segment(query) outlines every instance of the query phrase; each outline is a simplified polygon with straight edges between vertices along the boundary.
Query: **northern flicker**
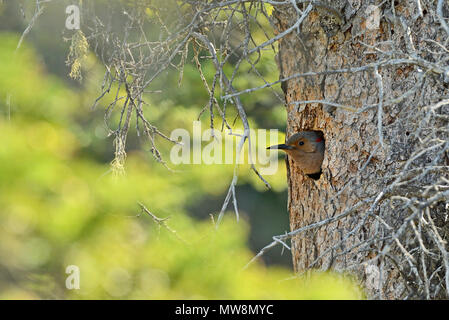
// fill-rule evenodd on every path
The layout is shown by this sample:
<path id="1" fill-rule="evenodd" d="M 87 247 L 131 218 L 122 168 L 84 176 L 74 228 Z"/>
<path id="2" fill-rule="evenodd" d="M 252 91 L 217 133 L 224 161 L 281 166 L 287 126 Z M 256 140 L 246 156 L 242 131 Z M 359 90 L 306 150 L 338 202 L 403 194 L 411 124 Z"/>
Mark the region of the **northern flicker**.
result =
<path id="1" fill-rule="evenodd" d="M 279 149 L 285 151 L 295 162 L 306 175 L 315 180 L 319 179 L 321 174 L 321 165 L 323 161 L 325 147 L 323 133 L 320 131 L 302 131 L 296 133 L 289 138 L 285 144 L 281 144 L 268 147 L 267 149 Z"/>

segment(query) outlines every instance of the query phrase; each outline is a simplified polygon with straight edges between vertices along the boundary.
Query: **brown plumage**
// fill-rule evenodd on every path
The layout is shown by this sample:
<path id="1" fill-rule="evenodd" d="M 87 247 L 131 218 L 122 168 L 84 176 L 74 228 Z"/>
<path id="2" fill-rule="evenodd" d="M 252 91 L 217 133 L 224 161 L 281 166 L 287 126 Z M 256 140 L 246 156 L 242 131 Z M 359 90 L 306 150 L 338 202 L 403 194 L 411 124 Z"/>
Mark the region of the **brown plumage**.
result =
<path id="1" fill-rule="evenodd" d="M 325 146 L 323 133 L 320 131 L 302 131 L 297 133 L 296 133 L 289 138 L 285 144 L 281 144 L 268 147 L 267 149 L 279 149 L 285 151 L 295 162 L 305 174 L 314 179 L 319 179 L 321 172 L 321 165 L 323 161 Z"/>

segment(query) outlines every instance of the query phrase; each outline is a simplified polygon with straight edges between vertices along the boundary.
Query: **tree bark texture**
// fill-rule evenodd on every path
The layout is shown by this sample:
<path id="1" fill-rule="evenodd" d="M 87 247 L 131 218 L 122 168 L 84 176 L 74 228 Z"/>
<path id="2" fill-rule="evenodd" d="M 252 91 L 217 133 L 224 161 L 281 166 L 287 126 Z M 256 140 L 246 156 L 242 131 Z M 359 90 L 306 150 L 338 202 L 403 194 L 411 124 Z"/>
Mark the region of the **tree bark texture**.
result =
<path id="1" fill-rule="evenodd" d="M 417 1 L 389 1 L 378 7 L 379 1 L 321 1 L 307 16 L 299 28 L 281 39 L 277 59 L 282 82 L 288 116 L 287 137 L 301 130 L 320 130 L 324 132 L 326 148 L 321 177 L 316 181 L 302 174 L 292 159 L 287 159 L 289 192 L 288 206 L 291 231 L 336 217 L 334 221 L 298 234 L 292 240 L 292 253 L 295 272 L 302 272 L 312 268 L 327 270 L 348 271 L 356 274 L 370 297 L 391 299 L 404 298 L 430 298 L 432 290 L 439 291 L 433 297 L 446 297 L 444 257 L 443 251 L 447 249 L 448 229 L 443 217 L 447 214 L 447 194 L 440 195 L 428 208 L 407 205 L 407 200 L 423 203 L 439 192 L 423 196 L 426 186 L 436 184 L 447 175 L 447 105 L 435 109 L 442 117 L 429 116 L 427 107 L 448 96 L 447 86 L 439 74 L 413 63 L 376 64 L 383 59 L 395 59 L 421 54 L 420 47 L 429 39 L 439 41 L 446 36 L 441 30 L 435 11 L 417 7 Z M 426 222 L 426 213 L 433 220 L 444 246 L 440 260 L 425 255 L 423 247 L 437 248 L 437 241 L 430 236 L 419 238 L 414 230 L 420 225 L 420 216 Z M 277 8 L 274 13 L 280 33 L 291 27 L 298 19 L 299 13 L 293 8 Z M 412 167 L 418 173 L 431 164 L 444 169 L 432 171 L 414 180 Z M 426 151 L 425 146 L 431 146 L 433 139 L 440 139 L 442 145 Z M 401 52 L 386 58 L 384 52 L 393 50 Z M 421 148 L 425 151 L 414 160 L 410 160 Z M 304 12 L 309 2 L 297 6 Z M 440 282 L 430 277 L 434 271 Z M 396 183 L 398 175 L 403 175 L 404 179 Z M 297 103 L 318 100 L 322 103 Z M 415 209 L 419 211 L 416 216 L 410 218 Z M 339 103 L 333 106 L 322 101 Z M 370 66 L 361 71 L 354 68 Z"/>

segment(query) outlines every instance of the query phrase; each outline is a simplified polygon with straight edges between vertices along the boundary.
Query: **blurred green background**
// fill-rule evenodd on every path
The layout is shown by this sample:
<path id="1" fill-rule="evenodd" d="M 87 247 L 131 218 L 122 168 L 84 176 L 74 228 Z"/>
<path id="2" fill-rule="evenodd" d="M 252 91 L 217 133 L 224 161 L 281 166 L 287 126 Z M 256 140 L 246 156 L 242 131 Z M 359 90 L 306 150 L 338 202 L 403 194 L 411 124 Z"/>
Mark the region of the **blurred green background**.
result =
<path id="1" fill-rule="evenodd" d="M 127 148 L 126 174 L 118 176 L 113 173 L 110 164 L 114 157 L 113 137 L 108 137 L 104 122 L 104 110 L 114 95 L 106 96 L 93 111 L 91 107 L 99 93 L 105 69 L 92 52 L 82 64 L 83 82 L 74 81 L 68 76 L 70 69 L 65 63 L 70 43 L 64 40 L 65 1 L 51 3 L 40 17 L 20 48 L 16 50 L 19 39 L 35 9 L 28 0 L 0 3 L 0 294 L 0 299 L 203 299 L 269 299 L 292 298 L 318 299 L 329 298 L 361 298 L 359 289 L 343 278 L 328 274 L 315 275 L 307 280 L 292 277 L 290 252 L 275 248 L 246 270 L 241 269 L 273 236 L 289 230 L 288 219 L 285 162 L 280 160 L 278 174 L 265 177 L 274 188 L 268 190 L 246 164 L 239 169 L 239 182 L 236 190 L 241 219 L 237 224 L 230 204 L 224 223 L 216 231 L 210 216 L 220 210 L 232 177 L 234 165 L 188 165 L 176 166 L 168 164 L 175 172 L 170 171 L 154 160 L 147 145 L 138 139 L 135 129 L 130 131 Z M 185 65 L 183 84 L 179 88 L 177 71 L 166 73 L 156 85 L 164 90 L 159 94 L 147 96 L 146 114 L 159 129 L 168 134 L 177 127 L 192 131 L 192 121 L 196 120 L 208 98 L 194 64 Z M 268 90 L 256 94 L 242 96 L 252 128 L 285 129 L 286 117 L 284 107 Z M 273 54 L 265 54 L 259 68 L 268 81 L 275 81 L 278 76 Z M 66 289 L 66 267 L 76 265 L 80 271 L 80 290 Z M 260 84 L 260 79 L 247 74 L 236 82 L 241 89 Z M 167 161 L 172 143 L 160 139 L 156 143 Z M 170 218 L 159 224 L 140 209 L 139 201 L 160 218 Z M 203 129 L 208 128 L 210 119 L 206 111 L 201 118 Z M 204 69 L 206 76 L 213 79 L 212 65 L 206 63 Z M 236 129 L 242 125 L 237 120 Z"/>

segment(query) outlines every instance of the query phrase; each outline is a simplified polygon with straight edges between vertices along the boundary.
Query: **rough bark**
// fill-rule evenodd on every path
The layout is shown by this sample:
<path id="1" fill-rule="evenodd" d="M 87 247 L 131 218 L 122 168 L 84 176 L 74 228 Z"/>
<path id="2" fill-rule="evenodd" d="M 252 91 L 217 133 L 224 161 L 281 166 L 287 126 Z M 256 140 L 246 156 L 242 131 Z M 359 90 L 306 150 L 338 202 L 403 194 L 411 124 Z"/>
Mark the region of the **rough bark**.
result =
<path id="1" fill-rule="evenodd" d="M 381 108 L 382 128 L 378 132 L 379 101 L 400 96 L 418 84 L 422 70 L 412 63 L 366 69 L 362 72 L 327 73 L 309 76 L 298 76 L 282 83 L 288 112 L 287 137 L 300 130 L 322 130 L 325 136 L 326 148 L 322 177 L 316 181 L 303 175 L 291 159 L 287 159 L 288 170 L 290 226 L 293 230 L 340 215 L 355 207 L 346 217 L 324 226 L 300 233 L 292 239 L 292 254 L 295 271 L 300 272 L 313 268 L 355 271 L 371 298 L 430 298 L 432 289 L 439 291 L 432 297 L 445 297 L 444 280 L 444 260 L 437 261 L 419 254 L 416 235 L 406 220 L 415 211 L 393 196 L 426 201 L 422 195 L 425 186 L 435 184 L 443 177 L 447 177 L 447 168 L 421 177 L 416 181 L 388 189 L 397 176 L 403 172 L 408 159 L 424 145 L 420 138 L 430 144 L 429 136 L 446 141 L 442 147 L 425 152 L 407 168 L 423 168 L 431 162 L 436 166 L 447 166 L 444 160 L 444 150 L 447 146 L 447 119 L 428 119 L 425 125 L 443 129 L 439 132 L 430 133 L 422 123 L 427 115 L 425 107 L 447 96 L 448 92 L 440 77 L 430 72 L 422 86 L 398 103 L 387 104 Z M 381 54 L 371 47 L 387 50 L 392 49 L 410 53 L 410 45 L 419 47 L 425 38 L 439 41 L 444 36 L 434 14 L 423 5 L 424 17 L 417 17 L 416 1 L 399 1 L 394 6 L 394 15 L 406 20 L 411 29 L 411 43 L 406 39 L 407 31 L 399 20 L 388 21 L 386 13 L 392 8 L 390 1 L 379 8 L 377 1 L 327 1 L 340 14 L 343 20 L 325 6 L 316 6 L 300 26 L 300 33 L 293 32 L 280 40 L 277 61 L 282 79 L 298 74 L 363 66 L 379 61 Z M 275 14 L 280 32 L 290 28 L 298 18 L 298 12 L 291 8 L 277 8 Z M 447 198 L 444 194 L 429 211 L 443 237 L 447 235 L 447 225 L 441 220 L 444 214 Z M 356 108 L 356 112 L 340 107 L 335 107 L 320 103 L 295 103 L 295 101 L 325 100 Z M 441 289 L 428 284 L 432 271 L 441 275 Z M 381 14 L 379 25 L 373 20 L 373 10 Z M 438 246 L 425 236 L 423 241 L 433 248 Z M 439 109 L 440 114 L 447 114 L 447 106 Z M 402 225 L 408 230 L 396 234 Z M 300 8 L 306 9 L 307 3 Z"/>

